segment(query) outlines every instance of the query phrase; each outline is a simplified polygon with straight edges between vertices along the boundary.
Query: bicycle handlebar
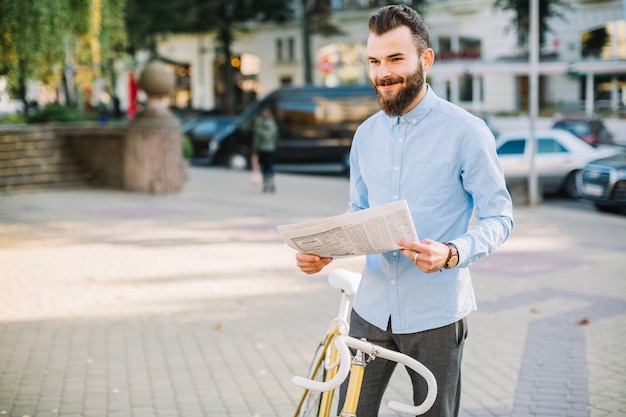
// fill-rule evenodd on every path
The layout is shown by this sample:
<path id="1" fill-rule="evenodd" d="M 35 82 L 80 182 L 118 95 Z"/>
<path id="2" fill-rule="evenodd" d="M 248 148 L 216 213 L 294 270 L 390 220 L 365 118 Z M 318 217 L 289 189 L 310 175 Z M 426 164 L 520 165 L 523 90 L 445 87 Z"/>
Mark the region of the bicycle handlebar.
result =
<path id="1" fill-rule="evenodd" d="M 342 335 L 335 338 L 334 343 L 340 354 L 340 366 L 335 377 L 328 381 L 323 382 L 311 380 L 303 377 L 296 376 L 291 379 L 293 383 L 305 389 L 317 391 L 329 391 L 337 388 L 348 376 L 350 369 L 351 355 L 349 347 L 354 348 L 373 356 L 388 359 L 406 366 L 421 375 L 427 381 L 428 392 L 426 398 L 422 404 L 416 406 L 404 404 L 394 401 L 389 401 L 388 406 L 391 410 L 403 413 L 415 415 L 419 415 L 423 414 L 431 408 L 437 396 L 437 386 L 435 378 L 429 369 L 416 360 L 399 352 L 390 350 L 349 336 Z"/>

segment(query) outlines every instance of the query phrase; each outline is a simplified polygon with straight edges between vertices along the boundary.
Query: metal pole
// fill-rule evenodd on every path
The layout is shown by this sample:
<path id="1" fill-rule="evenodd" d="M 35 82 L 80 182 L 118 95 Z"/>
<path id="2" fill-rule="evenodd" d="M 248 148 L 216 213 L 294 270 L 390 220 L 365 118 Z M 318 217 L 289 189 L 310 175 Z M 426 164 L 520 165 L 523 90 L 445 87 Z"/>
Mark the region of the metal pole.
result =
<path id="1" fill-rule="evenodd" d="M 590 71 L 586 73 L 586 94 L 585 111 L 586 115 L 590 117 L 593 116 L 594 110 L 594 73 Z"/>
<path id="2" fill-rule="evenodd" d="M 536 119 L 538 115 L 538 74 L 539 52 L 539 0 L 530 0 L 530 22 L 529 53 L 530 63 L 529 86 L 529 101 L 530 113 L 529 117 L 530 139 L 529 143 L 530 147 L 530 167 L 528 181 L 528 205 L 532 207 L 537 205 L 539 200 L 538 195 L 538 178 L 535 164 L 537 144 L 536 131 Z"/>

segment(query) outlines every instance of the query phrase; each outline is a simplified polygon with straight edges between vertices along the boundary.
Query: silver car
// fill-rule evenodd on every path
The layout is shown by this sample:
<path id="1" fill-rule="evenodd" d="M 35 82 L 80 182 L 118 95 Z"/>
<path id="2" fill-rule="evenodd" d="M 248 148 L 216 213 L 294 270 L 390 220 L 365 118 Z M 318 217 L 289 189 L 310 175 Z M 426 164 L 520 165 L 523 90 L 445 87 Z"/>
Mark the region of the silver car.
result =
<path id="1" fill-rule="evenodd" d="M 541 189 L 544 194 L 562 194 L 571 198 L 578 198 L 577 177 L 580 172 L 590 161 L 616 154 L 620 152 L 620 147 L 614 146 L 604 146 L 594 147 L 567 131 L 559 129 L 542 129 L 536 131 L 536 141 L 535 169 Z M 519 132 L 504 132 L 496 139 L 497 152 L 504 170 L 507 181 L 528 179 L 531 167 L 530 134 L 529 130 Z"/>

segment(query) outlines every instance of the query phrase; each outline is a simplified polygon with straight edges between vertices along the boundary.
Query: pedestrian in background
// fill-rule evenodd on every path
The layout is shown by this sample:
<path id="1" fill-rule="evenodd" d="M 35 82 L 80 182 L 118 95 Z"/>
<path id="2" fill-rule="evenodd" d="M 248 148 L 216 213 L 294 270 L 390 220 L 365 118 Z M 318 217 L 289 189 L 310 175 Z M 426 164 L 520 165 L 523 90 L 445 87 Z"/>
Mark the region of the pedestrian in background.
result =
<path id="1" fill-rule="evenodd" d="M 260 171 L 262 176 L 263 192 L 275 192 L 275 183 L 274 179 L 275 171 L 275 154 L 277 145 L 279 138 L 279 130 L 276 122 L 270 109 L 266 108 L 262 112 L 259 118 L 255 120 L 251 159 L 252 163 L 252 167 L 254 171 Z"/>
<path id="2" fill-rule="evenodd" d="M 367 46 L 370 79 L 382 110 L 365 121 L 356 131 L 350 154 L 349 212 L 406 199 L 421 241 L 399 241 L 397 250 L 367 256 L 361 283 L 354 301 L 349 335 L 410 355 L 428 367 L 437 379 L 438 393 L 434 406 L 424 415 L 434 417 L 456 417 L 460 409 L 462 355 L 467 332 L 467 314 L 477 309 L 469 268 L 473 262 L 489 254 L 507 239 L 513 227 L 512 202 L 496 152 L 494 137 L 483 121 L 457 106 L 437 96 L 426 82 L 426 75 L 434 63 L 434 52 L 429 45 L 429 31 L 421 15 L 406 5 L 389 5 L 370 16 Z M 396 364 L 380 358 L 369 362 L 366 367 L 357 413 L 359 417 L 377 417 L 383 394 Z M 305 273 L 312 274 L 321 270 L 333 260 L 303 253 L 296 253 L 297 265 Z M 415 404 L 421 404 L 426 397 L 424 380 L 411 371 Z M 345 383 L 340 398 L 340 410 L 345 397 Z M 470 222 L 475 212 L 477 220 L 470 229 Z"/>

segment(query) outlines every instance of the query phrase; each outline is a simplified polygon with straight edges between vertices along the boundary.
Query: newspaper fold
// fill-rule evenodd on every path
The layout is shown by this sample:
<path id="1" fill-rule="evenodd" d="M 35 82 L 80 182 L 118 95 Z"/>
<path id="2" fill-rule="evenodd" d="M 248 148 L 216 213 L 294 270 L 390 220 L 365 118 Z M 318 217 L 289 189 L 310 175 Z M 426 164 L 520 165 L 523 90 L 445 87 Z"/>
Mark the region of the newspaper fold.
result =
<path id="1" fill-rule="evenodd" d="M 276 226 L 288 246 L 302 252 L 317 255 L 321 257 L 344 257 L 380 253 L 398 249 L 397 241 L 401 239 L 418 241 L 418 237 L 405 199 L 392 203 L 322 219 L 302 223 Z"/>

